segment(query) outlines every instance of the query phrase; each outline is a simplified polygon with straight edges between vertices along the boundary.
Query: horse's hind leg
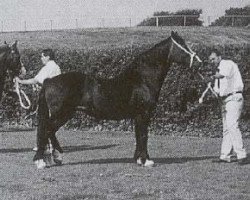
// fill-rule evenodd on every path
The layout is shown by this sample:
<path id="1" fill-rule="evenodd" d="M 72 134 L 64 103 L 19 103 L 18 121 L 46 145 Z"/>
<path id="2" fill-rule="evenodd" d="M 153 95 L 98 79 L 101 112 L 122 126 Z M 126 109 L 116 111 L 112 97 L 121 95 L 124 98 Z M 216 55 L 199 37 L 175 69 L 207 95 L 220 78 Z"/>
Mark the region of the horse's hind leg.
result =
<path id="1" fill-rule="evenodd" d="M 136 148 L 134 156 L 138 164 L 141 164 L 145 166 L 151 166 L 155 163 L 151 160 L 149 160 L 149 156 L 147 147 L 148 143 L 148 127 L 150 122 L 150 118 L 145 115 L 141 115 L 143 114 L 136 116 L 135 121 L 135 126 L 136 144 Z"/>
<path id="2" fill-rule="evenodd" d="M 50 138 L 53 150 L 52 152 L 53 160 L 57 165 L 61 165 L 63 160 L 63 151 L 59 143 L 58 139 L 57 139 L 55 134 L 57 133 L 55 132 L 51 133 L 50 134 Z"/>
<path id="3" fill-rule="evenodd" d="M 52 154 L 54 162 L 58 165 L 60 165 L 62 164 L 63 156 L 63 149 L 62 149 L 58 140 L 56 136 L 56 133 L 60 127 L 64 125 L 72 116 L 74 112 L 74 109 L 68 109 L 63 111 L 51 117 L 48 134 L 51 141 L 52 147 L 53 149 Z"/>

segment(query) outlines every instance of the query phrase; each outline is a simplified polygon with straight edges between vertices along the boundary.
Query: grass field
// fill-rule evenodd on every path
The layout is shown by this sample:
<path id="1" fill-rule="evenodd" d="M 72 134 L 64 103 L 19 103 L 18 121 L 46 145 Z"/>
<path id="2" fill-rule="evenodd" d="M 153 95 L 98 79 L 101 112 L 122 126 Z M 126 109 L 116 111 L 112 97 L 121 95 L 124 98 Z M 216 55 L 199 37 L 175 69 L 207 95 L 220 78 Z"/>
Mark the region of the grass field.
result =
<path id="1" fill-rule="evenodd" d="M 227 45 L 231 44 L 235 45 L 249 44 L 250 40 L 250 32 L 248 28 L 217 27 L 145 27 L 137 27 L 133 28 L 118 28 L 96 29 L 59 30 L 55 30 L 52 32 L 48 31 L 26 32 L 0 33 L 0 39 L 3 41 L 12 42 L 17 39 L 20 43 L 18 48 L 22 49 L 38 49 L 51 47 L 55 49 L 97 49 L 121 47 L 133 45 L 154 44 L 170 36 L 170 31 L 177 31 L 189 44 L 196 45 L 200 44 L 205 46 L 216 45 Z"/>
<path id="2" fill-rule="evenodd" d="M 150 135 L 149 144 L 149 153 L 156 164 L 153 168 L 140 167 L 133 163 L 132 156 L 135 148 L 134 134 L 130 132 L 90 132 L 70 131 L 60 130 L 58 134 L 59 139 L 65 150 L 64 159 L 64 164 L 61 166 L 53 166 L 50 168 L 42 170 L 37 170 L 32 162 L 33 155 L 32 148 L 35 143 L 35 132 L 4 132 L 0 133 L 1 138 L 0 151 L 0 194 L 1 200 L 97 200 L 120 200 L 124 199 L 129 200 L 156 200 L 160 199 L 165 200 L 169 199 L 190 200 L 202 199 L 206 200 L 210 199 L 217 200 L 245 200 L 250 199 L 249 180 L 249 175 L 250 165 L 240 166 L 236 163 L 224 164 L 213 163 L 210 161 L 219 155 L 219 151 L 221 139 L 182 137 L 171 137 Z M 246 138 L 245 143 L 247 148 L 250 149 L 250 140 Z"/>

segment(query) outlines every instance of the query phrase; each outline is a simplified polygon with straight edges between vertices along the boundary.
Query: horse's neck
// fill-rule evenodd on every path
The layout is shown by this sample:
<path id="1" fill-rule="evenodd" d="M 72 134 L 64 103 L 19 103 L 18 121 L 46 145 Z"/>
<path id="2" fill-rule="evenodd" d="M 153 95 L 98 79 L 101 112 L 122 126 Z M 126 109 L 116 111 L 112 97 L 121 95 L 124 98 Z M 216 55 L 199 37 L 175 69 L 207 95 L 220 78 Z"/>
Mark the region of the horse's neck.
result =
<path id="1" fill-rule="evenodd" d="M 148 78 L 148 80 L 154 80 L 159 82 L 159 83 L 163 82 L 166 76 L 166 75 L 170 68 L 171 63 L 166 59 L 168 58 L 161 53 L 161 52 L 154 49 L 150 50 L 152 51 L 149 51 L 141 57 L 137 59 L 135 63 L 134 62 L 134 67 L 136 67 L 138 72 L 140 75 Z"/>
<path id="2" fill-rule="evenodd" d="M 5 76 L 0 75 L 0 100 L 1 102 L 2 94 L 4 89 L 5 77 Z"/>
<path id="3" fill-rule="evenodd" d="M 7 53 L 3 52 L 1 53 L 0 54 L 0 100 L 1 100 L 4 87 L 5 79 L 6 79 L 7 67 L 7 63 L 5 62 L 6 60 L 6 54 Z"/>

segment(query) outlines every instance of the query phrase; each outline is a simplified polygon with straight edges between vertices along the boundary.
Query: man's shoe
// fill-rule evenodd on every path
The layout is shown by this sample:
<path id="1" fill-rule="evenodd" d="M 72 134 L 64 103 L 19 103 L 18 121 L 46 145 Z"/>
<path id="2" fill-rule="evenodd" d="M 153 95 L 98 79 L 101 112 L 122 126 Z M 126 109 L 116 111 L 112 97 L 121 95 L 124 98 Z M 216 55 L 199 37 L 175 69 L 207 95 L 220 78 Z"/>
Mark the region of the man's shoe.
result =
<path id="1" fill-rule="evenodd" d="M 238 159 L 238 164 L 241 165 L 245 165 L 250 163 L 247 158 L 241 158 L 243 159 Z"/>
<path id="2" fill-rule="evenodd" d="M 215 163 L 231 163 L 231 160 L 229 159 L 223 159 L 217 158 L 219 159 L 213 159 L 212 162 Z"/>

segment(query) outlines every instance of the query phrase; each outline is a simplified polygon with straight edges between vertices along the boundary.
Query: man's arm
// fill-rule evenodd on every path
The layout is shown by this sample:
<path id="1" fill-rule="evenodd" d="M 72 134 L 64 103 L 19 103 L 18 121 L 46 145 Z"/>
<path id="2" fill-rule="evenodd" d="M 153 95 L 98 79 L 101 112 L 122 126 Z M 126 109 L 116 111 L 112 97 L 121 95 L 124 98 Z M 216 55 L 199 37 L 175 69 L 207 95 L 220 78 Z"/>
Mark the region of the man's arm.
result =
<path id="1" fill-rule="evenodd" d="M 22 84 L 36 84 L 39 82 L 34 78 L 24 80 L 22 80 L 18 78 L 16 78 L 16 82 L 17 81 Z"/>
<path id="2" fill-rule="evenodd" d="M 214 80 L 215 79 L 221 79 L 225 77 L 225 76 L 221 74 L 218 72 L 217 71 L 215 75 L 213 75 Z"/>

